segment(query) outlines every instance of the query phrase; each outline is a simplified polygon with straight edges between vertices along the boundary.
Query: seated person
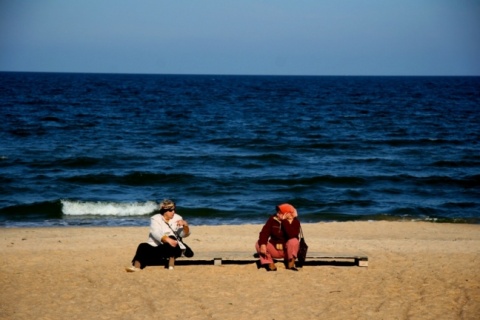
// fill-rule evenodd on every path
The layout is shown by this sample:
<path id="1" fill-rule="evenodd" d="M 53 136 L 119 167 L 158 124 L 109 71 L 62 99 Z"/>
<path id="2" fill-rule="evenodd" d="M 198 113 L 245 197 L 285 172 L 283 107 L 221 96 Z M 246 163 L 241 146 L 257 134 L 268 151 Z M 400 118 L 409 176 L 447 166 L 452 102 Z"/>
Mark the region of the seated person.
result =
<path id="1" fill-rule="evenodd" d="M 126 268 L 126 272 L 136 272 L 148 266 L 166 264 L 169 260 L 171 264 L 170 269 L 173 269 L 173 263 L 174 259 L 180 257 L 186 249 L 185 245 L 179 239 L 190 235 L 190 229 L 188 223 L 179 215 L 175 212 L 176 208 L 174 202 L 168 199 L 163 201 L 159 205 L 159 209 L 160 213 L 154 214 L 151 218 L 149 238 L 147 242 L 139 244 L 132 262 L 132 266 Z M 184 256 L 189 256 L 186 252 Z"/>
<path id="2" fill-rule="evenodd" d="M 274 261 L 274 259 L 284 259 L 285 264 L 287 269 L 298 271 L 295 264 L 299 248 L 299 244 L 300 222 L 297 218 L 297 210 L 291 205 L 286 203 L 276 206 L 276 214 L 272 215 L 267 221 L 260 232 L 256 247 L 257 252 L 260 258 L 260 263 L 268 271 L 277 271 Z"/>

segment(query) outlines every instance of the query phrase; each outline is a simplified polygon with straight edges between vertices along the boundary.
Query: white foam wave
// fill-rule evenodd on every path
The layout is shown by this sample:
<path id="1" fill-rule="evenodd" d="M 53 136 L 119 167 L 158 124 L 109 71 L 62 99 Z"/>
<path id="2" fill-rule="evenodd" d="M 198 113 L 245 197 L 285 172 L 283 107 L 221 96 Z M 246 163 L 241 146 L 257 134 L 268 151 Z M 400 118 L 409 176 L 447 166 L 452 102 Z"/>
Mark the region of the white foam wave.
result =
<path id="1" fill-rule="evenodd" d="M 147 215 L 154 211 L 157 207 L 156 203 L 152 201 L 144 202 L 118 203 L 119 202 L 90 202 L 62 200 L 62 211 L 64 215 L 75 216 L 89 215 L 108 216 L 136 216 Z"/>

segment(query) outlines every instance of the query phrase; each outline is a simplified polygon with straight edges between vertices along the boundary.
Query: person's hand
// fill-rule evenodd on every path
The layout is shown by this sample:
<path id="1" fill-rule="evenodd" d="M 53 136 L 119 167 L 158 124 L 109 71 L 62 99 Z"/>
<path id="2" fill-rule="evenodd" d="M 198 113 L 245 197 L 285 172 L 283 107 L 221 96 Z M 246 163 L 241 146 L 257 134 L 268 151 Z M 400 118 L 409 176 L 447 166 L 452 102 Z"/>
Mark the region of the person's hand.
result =
<path id="1" fill-rule="evenodd" d="M 289 213 L 286 213 L 283 215 L 281 220 L 285 220 L 289 222 L 290 223 L 292 222 L 294 218 L 293 214 Z"/>
<path id="2" fill-rule="evenodd" d="M 178 222 L 177 220 L 177 226 L 188 226 L 188 225 L 187 221 L 183 220 L 179 220 Z"/>
<path id="3" fill-rule="evenodd" d="M 287 214 L 281 213 L 277 213 L 277 218 L 280 220 L 284 220 L 286 215 Z"/>
<path id="4" fill-rule="evenodd" d="M 260 253 L 265 256 L 266 256 L 267 252 L 267 246 L 264 244 L 263 243 L 260 247 Z"/>
<path id="5" fill-rule="evenodd" d="M 176 247 L 178 245 L 178 241 L 174 239 L 168 237 L 168 238 L 165 239 L 165 241 L 173 247 Z"/>

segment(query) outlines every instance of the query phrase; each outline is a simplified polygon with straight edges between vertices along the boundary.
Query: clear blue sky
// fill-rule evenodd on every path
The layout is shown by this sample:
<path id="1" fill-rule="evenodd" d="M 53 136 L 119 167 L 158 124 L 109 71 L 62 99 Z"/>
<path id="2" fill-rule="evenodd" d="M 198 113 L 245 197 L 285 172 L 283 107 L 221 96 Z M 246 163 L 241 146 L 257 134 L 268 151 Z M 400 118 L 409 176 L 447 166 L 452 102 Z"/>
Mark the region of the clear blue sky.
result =
<path id="1" fill-rule="evenodd" d="M 216 74 L 326 75 L 480 75 L 480 0 L 154 0 L 0 0 L 0 71 L 96 72 L 119 73 Z"/>

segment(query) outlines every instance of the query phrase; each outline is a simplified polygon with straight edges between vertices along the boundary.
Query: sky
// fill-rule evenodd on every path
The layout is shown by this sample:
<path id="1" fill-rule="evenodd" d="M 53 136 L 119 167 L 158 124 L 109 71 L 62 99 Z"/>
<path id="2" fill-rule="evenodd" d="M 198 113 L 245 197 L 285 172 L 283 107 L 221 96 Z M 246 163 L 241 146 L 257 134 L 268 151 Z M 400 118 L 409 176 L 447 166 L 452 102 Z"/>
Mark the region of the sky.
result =
<path id="1" fill-rule="evenodd" d="M 0 71 L 185 74 L 312 75 L 473 75 L 480 76 L 480 0 L 202 0 L 0 0 Z"/>

